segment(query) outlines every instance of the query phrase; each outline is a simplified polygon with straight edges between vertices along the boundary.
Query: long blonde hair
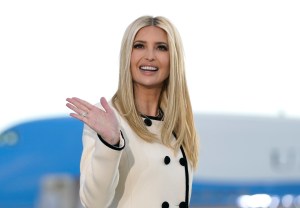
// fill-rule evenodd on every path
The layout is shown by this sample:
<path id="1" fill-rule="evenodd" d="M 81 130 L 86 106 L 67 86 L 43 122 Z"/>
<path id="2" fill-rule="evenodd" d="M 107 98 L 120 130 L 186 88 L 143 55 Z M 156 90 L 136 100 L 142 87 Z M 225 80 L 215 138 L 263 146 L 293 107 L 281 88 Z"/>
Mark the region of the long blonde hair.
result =
<path id="1" fill-rule="evenodd" d="M 176 153 L 182 144 L 187 157 L 191 162 L 193 168 L 197 168 L 198 158 L 198 136 L 195 128 L 193 114 L 188 90 L 186 81 L 183 49 L 181 39 L 177 30 L 167 18 L 159 16 L 158 17 L 142 16 L 130 24 L 127 28 L 123 36 L 120 54 L 119 77 L 119 82 L 118 89 L 112 100 L 115 107 L 128 122 L 132 129 L 145 141 L 152 142 L 158 141 L 155 135 L 148 131 L 144 124 L 142 119 L 135 106 L 133 88 L 132 77 L 130 71 L 130 61 L 134 38 L 140 29 L 147 26 L 155 26 L 160 28 L 167 32 L 170 57 L 170 73 L 169 77 L 166 81 L 161 93 L 159 106 L 164 111 L 164 117 L 162 131 L 161 133 L 162 143 L 174 149 Z M 172 136 L 174 132 L 177 138 L 175 145 L 171 146 Z"/>

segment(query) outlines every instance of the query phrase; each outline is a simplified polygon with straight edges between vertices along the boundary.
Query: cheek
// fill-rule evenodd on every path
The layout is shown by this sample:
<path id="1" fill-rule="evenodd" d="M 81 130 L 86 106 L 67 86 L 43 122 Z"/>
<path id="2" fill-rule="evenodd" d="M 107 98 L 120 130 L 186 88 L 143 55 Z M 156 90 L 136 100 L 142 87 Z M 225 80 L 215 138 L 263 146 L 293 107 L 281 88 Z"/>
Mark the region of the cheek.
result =
<path id="1" fill-rule="evenodd" d="M 170 62 L 169 57 L 165 62 L 166 68 L 166 73 L 168 77 L 170 74 Z"/>
<path id="2" fill-rule="evenodd" d="M 130 65 L 130 70 L 132 74 L 134 71 L 134 69 L 137 65 L 137 61 L 136 57 L 134 53 L 131 54 Z"/>
<path id="3" fill-rule="evenodd" d="M 135 56 L 132 56 L 130 62 L 130 72 L 133 79 L 135 78 L 136 70 L 137 63 L 134 57 Z"/>
<path id="4" fill-rule="evenodd" d="M 131 64 L 130 67 L 130 72 L 133 79 L 135 76 L 136 70 L 134 70 L 135 66 Z"/>
<path id="5" fill-rule="evenodd" d="M 130 60 L 130 65 L 133 65 L 134 61 L 134 57 L 135 57 L 133 52 L 132 52 Z"/>
<path id="6" fill-rule="evenodd" d="M 167 56 L 165 57 L 163 62 L 166 67 L 166 69 L 167 67 L 169 71 L 170 67 L 170 60 L 169 56 Z"/>
<path id="7" fill-rule="evenodd" d="M 139 62 L 139 58 L 136 53 L 132 53 L 131 56 L 130 62 L 130 66 L 131 70 L 132 70 L 137 67 Z"/>
<path id="8" fill-rule="evenodd" d="M 163 75 L 165 78 L 169 76 L 170 74 L 170 64 L 168 60 L 165 60 L 163 63 L 164 66 Z"/>

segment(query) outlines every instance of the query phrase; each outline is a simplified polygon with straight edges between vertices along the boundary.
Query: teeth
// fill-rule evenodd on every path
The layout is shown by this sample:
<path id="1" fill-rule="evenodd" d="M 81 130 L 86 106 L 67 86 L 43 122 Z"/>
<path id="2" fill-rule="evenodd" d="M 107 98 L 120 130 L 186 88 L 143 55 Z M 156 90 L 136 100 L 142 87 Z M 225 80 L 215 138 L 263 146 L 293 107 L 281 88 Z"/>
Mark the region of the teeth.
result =
<path id="1" fill-rule="evenodd" d="M 149 66 L 141 66 L 140 69 L 144 70 L 153 71 L 158 70 L 158 68 L 157 67 Z"/>

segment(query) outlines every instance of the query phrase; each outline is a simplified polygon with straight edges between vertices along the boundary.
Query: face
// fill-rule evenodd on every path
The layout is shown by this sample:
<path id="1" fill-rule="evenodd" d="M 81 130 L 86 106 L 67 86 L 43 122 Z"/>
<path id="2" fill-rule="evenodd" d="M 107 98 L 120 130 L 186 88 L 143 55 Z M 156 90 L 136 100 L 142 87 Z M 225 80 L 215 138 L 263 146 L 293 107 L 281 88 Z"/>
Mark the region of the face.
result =
<path id="1" fill-rule="evenodd" d="M 140 87 L 155 88 L 159 87 L 160 88 L 162 87 L 165 80 L 169 77 L 170 69 L 170 59 L 168 42 L 167 35 L 165 31 L 158 27 L 152 26 L 148 26 L 139 30 L 135 38 L 133 43 L 133 47 L 131 57 L 131 73 L 135 87 L 139 86 Z"/>

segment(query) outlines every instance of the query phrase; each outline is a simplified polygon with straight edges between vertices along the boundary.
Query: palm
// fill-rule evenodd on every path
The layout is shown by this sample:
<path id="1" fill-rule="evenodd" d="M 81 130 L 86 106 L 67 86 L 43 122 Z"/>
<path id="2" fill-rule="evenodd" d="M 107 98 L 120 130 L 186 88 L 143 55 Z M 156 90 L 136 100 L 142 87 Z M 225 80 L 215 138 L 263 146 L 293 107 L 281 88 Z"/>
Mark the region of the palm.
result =
<path id="1" fill-rule="evenodd" d="M 67 101 L 70 102 L 66 106 L 75 112 L 70 114 L 71 116 L 82 121 L 86 124 L 96 132 L 101 135 L 101 137 L 109 143 L 114 144 L 119 141 L 119 133 L 120 129 L 118 120 L 114 112 L 108 104 L 105 98 L 101 98 L 100 102 L 104 109 L 103 110 L 85 101 L 78 98 L 68 98 Z M 83 113 L 87 114 L 83 116 Z"/>

